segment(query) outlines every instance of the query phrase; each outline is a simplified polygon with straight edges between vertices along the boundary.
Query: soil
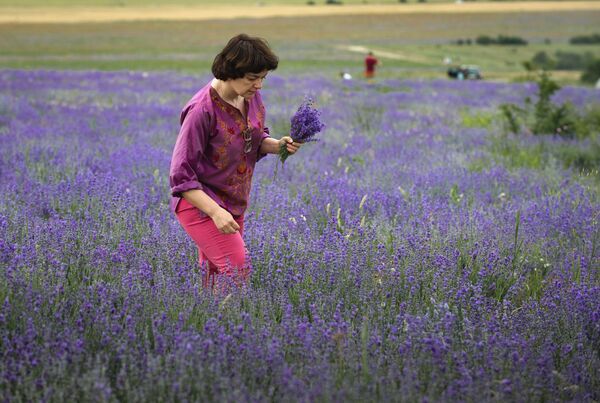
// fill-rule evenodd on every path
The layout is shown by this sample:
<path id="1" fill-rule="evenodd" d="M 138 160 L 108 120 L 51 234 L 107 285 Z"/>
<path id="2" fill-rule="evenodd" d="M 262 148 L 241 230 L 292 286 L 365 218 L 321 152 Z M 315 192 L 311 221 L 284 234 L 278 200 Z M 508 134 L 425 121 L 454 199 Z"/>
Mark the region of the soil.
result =
<path id="1" fill-rule="evenodd" d="M 29 7 L 18 8 L 12 7 L 0 8 L 0 23 L 73 23 L 129 21 L 210 20 L 250 18 L 295 17 L 348 15 L 376 15 L 428 13 L 471 13 L 526 12 L 552 12 L 590 10 L 600 10 L 600 1 L 537 1 L 535 2 L 474 2 L 431 4 L 425 3 L 409 4 L 375 5 L 371 4 L 334 6 L 328 5 L 301 6 L 269 5 L 243 7 L 239 6 L 220 6 L 216 5 L 196 7 L 172 6 L 124 7 Z"/>

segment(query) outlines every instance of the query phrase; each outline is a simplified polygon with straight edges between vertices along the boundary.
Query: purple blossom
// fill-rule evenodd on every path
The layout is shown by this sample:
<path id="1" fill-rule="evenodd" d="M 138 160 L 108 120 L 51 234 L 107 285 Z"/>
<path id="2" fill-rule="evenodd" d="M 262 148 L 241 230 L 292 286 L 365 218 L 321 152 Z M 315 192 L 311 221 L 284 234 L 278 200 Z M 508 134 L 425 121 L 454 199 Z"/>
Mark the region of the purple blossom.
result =
<path id="1" fill-rule="evenodd" d="M 598 182 L 557 164 L 542 168 L 516 167 L 494 152 L 499 141 L 513 141 L 521 151 L 540 146 L 538 137 L 501 138 L 496 127 L 465 127 L 462 113 L 494 114 L 499 103 L 518 102 L 536 91 L 531 85 L 513 83 L 389 80 L 381 84 L 341 83 L 318 77 L 277 77 L 263 91 L 270 128 L 290 118 L 285 96 L 307 90 L 326 100 L 319 108 L 329 130 L 323 144 L 288 162 L 294 166 L 274 180 L 264 180 L 272 166 L 258 163 L 244 233 L 254 270 L 249 288 L 219 299 L 203 291 L 195 247 L 169 211 L 166 175 L 181 101 L 197 77 L 168 73 L 2 70 L 0 74 L 0 390 L 4 401 L 54 401 L 77 395 L 82 400 L 241 401 L 398 401 L 541 401 L 600 401 L 600 301 L 598 212 L 600 208 Z M 600 92 L 580 87 L 566 87 L 557 95 L 579 108 L 600 102 Z M 586 144 L 576 140 L 544 138 L 544 148 Z M 522 213 L 516 241 L 514 224 L 517 210 Z"/>
<path id="2" fill-rule="evenodd" d="M 320 112 L 314 107 L 314 103 L 312 99 L 306 96 L 305 98 L 291 119 L 291 123 L 290 136 L 294 141 L 302 143 L 316 141 L 315 135 L 325 128 L 325 126 L 320 120 Z M 282 163 L 289 157 L 285 143 L 281 148 L 279 153 Z"/>
<path id="3" fill-rule="evenodd" d="M 290 135 L 294 141 L 303 142 L 318 141 L 314 137 L 317 133 L 324 129 L 325 125 L 319 120 L 320 113 L 314 106 L 313 100 L 307 97 L 298 108 L 298 109 L 291 119 L 291 130 Z"/>

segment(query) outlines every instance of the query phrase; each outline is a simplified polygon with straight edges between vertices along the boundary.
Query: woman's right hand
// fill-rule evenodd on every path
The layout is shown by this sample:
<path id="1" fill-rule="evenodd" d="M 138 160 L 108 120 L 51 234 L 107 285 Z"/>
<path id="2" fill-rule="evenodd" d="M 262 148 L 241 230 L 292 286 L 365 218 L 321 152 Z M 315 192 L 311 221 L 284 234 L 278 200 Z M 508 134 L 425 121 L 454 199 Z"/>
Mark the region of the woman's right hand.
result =
<path id="1" fill-rule="evenodd" d="M 232 215 L 226 210 L 222 208 L 219 208 L 216 213 L 211 216 L 211 217 L 217 228 L 221 233 L 226 234 L 231 234 L 235 233 L 239 230 L 240 226 L 234 219 Z"/>

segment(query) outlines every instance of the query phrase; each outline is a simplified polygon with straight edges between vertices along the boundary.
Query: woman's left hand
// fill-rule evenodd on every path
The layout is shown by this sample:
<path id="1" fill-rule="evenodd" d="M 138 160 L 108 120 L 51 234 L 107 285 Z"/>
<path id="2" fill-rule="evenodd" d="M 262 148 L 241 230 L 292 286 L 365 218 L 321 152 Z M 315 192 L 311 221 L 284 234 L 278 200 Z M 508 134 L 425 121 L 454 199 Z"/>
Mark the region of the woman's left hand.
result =
<path id="1" fill-rule="evenodd" d="M 284 143 L 286 146 L 286 148 L 289 154 L 293 154 L 297 152 L 300 147 L 301 147 L 302 143 L 293 141 L 293 139 L 289 136 L 284 136 L 279 140 L 280 146 L 281 147 Z"/>

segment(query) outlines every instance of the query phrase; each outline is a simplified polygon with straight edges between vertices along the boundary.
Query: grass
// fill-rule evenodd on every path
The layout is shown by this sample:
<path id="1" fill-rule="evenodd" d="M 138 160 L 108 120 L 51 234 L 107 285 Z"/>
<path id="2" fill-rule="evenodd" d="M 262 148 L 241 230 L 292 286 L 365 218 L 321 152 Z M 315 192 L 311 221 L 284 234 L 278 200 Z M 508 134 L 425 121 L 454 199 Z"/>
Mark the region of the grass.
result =
<path id="1" fill-rule="evenodd" d="M 166 5 L 171 6 L 188 5 L 192 6 L 207 5 L 215 5 L 215 0 L 74 0 L 0 0 L 0 7 L 54 7 L 77 6 L 109 7 L 113 6 L 122 7 L 151 6 L 162 6 Z M 217 3 L 221 5 L 242 5 L 246 6 L 265 5 L 306 5 L 309 0 L 224 0 Z M 344 4 L 398 4 L 398 0 L 340 0 Z M 427 0 L 428 3 L 454 3 L 454 0 Z M 314 0 L 315 4 L 325 4 L 325 0 Z M 417 3 L 417 0 L 407 0 L 407 3 Z"/>
<path id="2" fill-rule="evenodd" d="M 207 71 L 215 54 L 231 36 L 242 31 L 267 38 L 281 59 L 280 71 L 297 73 L 337 75 L 342 68 L 358 76 L 362 70 L 363 53 L 347 50 L 351 45 L 398 54 L 396 58 L 380 57 L 383 64 L 378 73 L 380 77 L 445 77 L 444 56 L 451 56 L 454 62 L 480 65 L 486 78 L 511 79 L 524 72 L 521 63 L 542 49 L 551 54 L 558 50 L 583 53 L 588 50 L 600 58 L 600 48 L 592 46 L 571 46 L 567 41 L 574 36 L 594 33 L 596 24 L 600 19 L 600 11 L 574 11 L 570 12 L 453 14 L 416 14 L 301 17 L 291 18 L 239 19 L 234 23 L 219 21 L 188 22 L 182 21 L 158 21 L 68 24 L 0 24 L 0 68 L 107 69 Z M 531 44 L 523 47 L 452 45 L 458 39 L 475 38 L 482 34 L 508 34 L 524 37 Z M 569 73 L 557 78 L 564 82 L 576 82 L 579 73 Z M 0 5 L 11 3 L 0 1 Z M 53 4 L 63 4 L 57 0 Z"/>
<path id="3" fill-rule="evenodd" d="M 75 1 L 71 0 L 0 0 L 0 7 L 48 7 L 83 6 L 97 6 L 102 7 L 111 6 L 124 7 L 147 6 L 161 6 L 188 5 L 192 6 L 207 5 L 215 5 L 215 0 L 109 0 L 79 0 Z M 240 5 L 253 6 L 258 4 L 269 5 L 305 5 L 308 0 L 225 0 L 217 3 L 223 5 Z M 370 1 L 371 4 L 397 4 L 398 0 L 378 0 L 376 1 Z M 364 0 L 343 0 L 343 4 L 364 4 Z M 444 3 L 452 3 L 448 0 L 437 0 L 433 2 Z M 319 0 L 314 3 L 325 3 L 325 0 Z"/>

